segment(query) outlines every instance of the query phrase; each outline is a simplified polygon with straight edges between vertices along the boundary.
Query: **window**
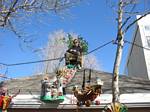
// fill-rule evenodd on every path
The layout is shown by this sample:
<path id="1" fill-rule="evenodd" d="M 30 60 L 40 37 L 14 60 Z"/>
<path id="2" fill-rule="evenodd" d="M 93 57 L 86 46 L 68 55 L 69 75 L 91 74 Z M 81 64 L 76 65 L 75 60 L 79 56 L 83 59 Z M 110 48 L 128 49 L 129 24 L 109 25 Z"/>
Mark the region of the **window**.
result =
<path id="1" fill-rule="evenodd" d="M 148 45 L 149 48 L 150 46 L 150 36 L 146 36 Z"/>
<path id="2" fill-rule="evenodd" d="M 149 48 L 150 46 L 150 25 L 145 25 L 144 30 L 145 35 L 147 42 Z"/>
<path id="3" fill-rule="evenodd" d="M 146 25 L 144 28 L 145 36 L 150 36 L 150 25 Z"/>

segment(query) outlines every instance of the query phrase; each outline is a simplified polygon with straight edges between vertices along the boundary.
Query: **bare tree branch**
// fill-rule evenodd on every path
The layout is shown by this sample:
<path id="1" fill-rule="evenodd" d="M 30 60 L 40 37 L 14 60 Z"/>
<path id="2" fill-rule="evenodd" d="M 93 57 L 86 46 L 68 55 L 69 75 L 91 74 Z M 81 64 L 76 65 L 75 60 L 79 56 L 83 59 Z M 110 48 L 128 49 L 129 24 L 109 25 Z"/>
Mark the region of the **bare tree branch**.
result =
<path id="1" fill-rule="evenodd" d="M 128 13 L 129 14 L 133 13 L 134 10 L 136 6 L 137 2 L 134 1 L 136 0 L 128 0 L 123 2 L 124 4 L 123 8 L 124 7 L 127 7 L 125 6 L 133 4 L 133 6 L 129 12 L 124 12 L 123 10 L 123 13 Z M 126 25 L 131 18 L 131 14 L 130 16 L 126 18 L 122 24 L 121 29 Z"/>
<path id="2" fill-rule="evenodd" d="M 45 14 L 49 15 L 51 11 L 52 12 L 55 12 L 53 13 L 58 14 L 58 12 L 64 11 L 64 10 L 69 8 L 73 6 L 83 0 L 0 0 L 0 28 L 4 28 L 9 30 L 13 32 L 17 37 L 18 39 L 25 43 L 32 42 L 32 40 L 28 40 L 24 38 L 27 38 L 23 36 L 26 36 L 21 33 L 26 31 L 23 31 L 23 27 L 25 27 L 28 22 L 26 22 L 26 20 L 27 16 L 29 18 L 27 21 L 30 21 L 30 17 L 32 17 L 32 15 L 37 14 L 35 15 Z M 19 20 L 20 22 L 17 21 Z"/>
<path id="3" fill-rule="evenodd" d="M 55 11 L 55 12 L 63 10 L 67 8 L 72 7 L 72 6 L 82 0 L 21 0 L 23 1 L 15 0 L 5 1 L 5 0 L 3 1 L 1 0 L 0 5 L 1 6 L 0 13 L 0 27 L 5 27 L 7 25 L 8 19 L 11 19 L 10 16 L 13 15 L 17 15 L 23 11 L 25 11 L 27 13 L 41 12 L 45 13 L 49 13 L 51 11 Z M 12 19 L 14 19 L 16 18 L 12 17 Z"/>
<path id="4" fill-rule="evenodd" d="M 18 1 L 19 0 L 15 0 L 12 4 L 12 6 L 10 7 L 8 12 L 4 18 L 4 22 L 3 26 L 5 26 L 7 24 L 8 18 L 9 18 L 11 14 L 13 9 L 17 3 Z"/>
<path id="5" fill-rule="evenodd" d="M 121 29 L 126 25 L 129 20 L 130 20 L 131 16 L 130 16 L 127 18 L 126 19 L 123 23 L 121 27 Z"/>
<path id="6" fill-rule="evenodd" d="M 146 13 L 135 20 L 131 23 L 124 29 L 123 34 L 127 32 L 130 27 L 132 26 L 138 21 L 147 15 L 150 14 L 150 12 L 148 12 Z"/>
<path id="7" fill-rule="evenodd" d="M 18 38 L 21 38 L 22 37 L 17 31 L 12 24 L 10 20 L 8 20 L 8 23 L 12 32 L 16 35 L 17 35 Z"/>

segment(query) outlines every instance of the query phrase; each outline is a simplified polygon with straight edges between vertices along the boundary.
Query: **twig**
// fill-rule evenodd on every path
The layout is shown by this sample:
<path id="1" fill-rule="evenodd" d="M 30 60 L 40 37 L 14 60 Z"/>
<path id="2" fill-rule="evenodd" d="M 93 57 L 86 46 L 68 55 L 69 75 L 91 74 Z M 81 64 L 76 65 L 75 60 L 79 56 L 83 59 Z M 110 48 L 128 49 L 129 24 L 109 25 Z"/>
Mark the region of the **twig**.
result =
<path id="1" fill-rule="evenodd" d="M 138 21 L 147 15 L 150 14 L 150 11 L 146 13 L 137 19 L 135 20 L 131 23 L 124 29 L 123 34 L 127 32 L 129 28 L 133 25 Z"/>

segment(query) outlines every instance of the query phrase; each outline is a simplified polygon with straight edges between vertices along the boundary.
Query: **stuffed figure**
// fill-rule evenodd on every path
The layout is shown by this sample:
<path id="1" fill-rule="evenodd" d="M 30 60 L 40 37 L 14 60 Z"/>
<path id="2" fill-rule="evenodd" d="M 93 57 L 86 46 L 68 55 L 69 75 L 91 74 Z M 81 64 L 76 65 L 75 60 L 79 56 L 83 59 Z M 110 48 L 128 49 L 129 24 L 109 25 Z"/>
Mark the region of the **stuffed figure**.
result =
<path id="1" fill-rule="evenodd" d="M 66 65 L 72 64 L 70 65 L 75 65 L 80 69 L 82 65 L 82 52 L 83 52 L 82 48 L 80 44 L 80 41 L 78 39 L 74 39 L 73 41 L 73 45 L 68 49 L 65 55 L 66 63 Z"/>
<path id="2" fill-rule="evenodd" d="M 8 92 L 7 88 L 6 83 L 2 81 L 0 84 L 0 112 L 7 112 L 7 108 L 8 108 L 10 103 L 11 103 L 12 98 L 16 97 L 20 92 L 20 90 L 15 94 L 12 96 L 7 95 L 7 90 Z"/>

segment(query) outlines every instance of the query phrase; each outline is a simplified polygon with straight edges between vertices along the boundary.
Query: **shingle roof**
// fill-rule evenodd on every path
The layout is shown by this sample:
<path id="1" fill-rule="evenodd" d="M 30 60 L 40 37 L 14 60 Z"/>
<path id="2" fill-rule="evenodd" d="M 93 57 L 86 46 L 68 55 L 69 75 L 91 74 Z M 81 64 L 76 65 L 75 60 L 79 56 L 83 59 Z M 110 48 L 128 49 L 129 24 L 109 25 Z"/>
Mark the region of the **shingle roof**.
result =
<path id="1" fill-rule="evenodd" d="M 41 86 L 41 80 L 43 79 L 44 75 L 40 74 L 42 75 L 35 75 L 28 77 L 15 79 L 9 80 L 7 81 L 9 92 L 10 93 L 14 93 L 19 89 L 21 89 L 21 93 L 19 94 L 40 94 Z M 150 93 L 150 81 L 134 77 L 129 77 L 124 75 L 120 75 L 119 81 L 120 91 L 121 94 L 126 93 Z M 91 75 L 91 84 L 95 84 L 96 83 L 96 79 L 97 77 L 101 79 L 104 83 L 104 84 L 102 87 L 103 94 L 104 93 L 111 93 L 112 83 L 112 74 L 110 73 L 98 71 L 92 70 Z M 77 72 L 74 77 L 71 81 L 67 86 L 66 89 L 66 93 L 72 93 L 72 88 L 74 85 L 78 85 L 78 87 L 82 88 L 83 76 L 83 70 L 81 70 Z M 86 82 L 89 78 L 89 69 L 85 69 L 85 76 Z M 54 75 L 56 75 L 55 73 L 51 73 L 49 75 L 50 80 Z"/>

